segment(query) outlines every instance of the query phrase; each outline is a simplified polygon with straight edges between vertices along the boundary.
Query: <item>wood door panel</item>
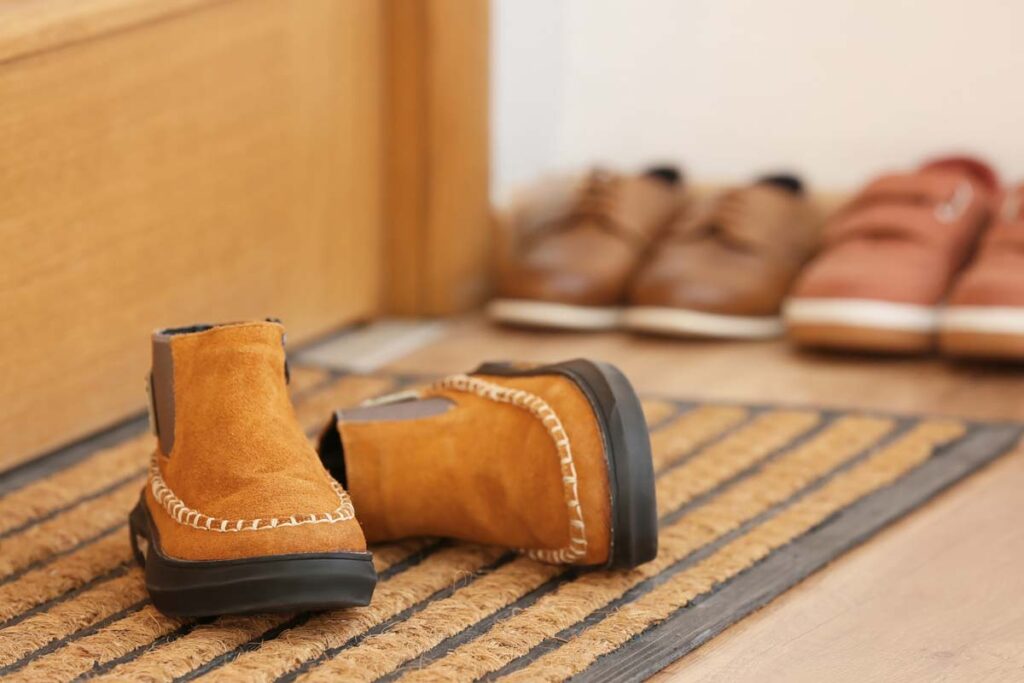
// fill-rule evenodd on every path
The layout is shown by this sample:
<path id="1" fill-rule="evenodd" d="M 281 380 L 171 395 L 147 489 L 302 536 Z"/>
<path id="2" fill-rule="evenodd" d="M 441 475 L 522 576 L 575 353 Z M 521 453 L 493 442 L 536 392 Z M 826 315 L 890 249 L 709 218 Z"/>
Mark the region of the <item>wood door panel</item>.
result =
<path id="1" fill-rule="evenodd" d="M 144 406 L 143 378 L 148 364 L 148 333 L 159 325 L 282 316 L 293 337 L 301 340 L 377 311 L 380 284 L 381 64 L 381 11 L 375 0 L 239 0 L 197 5 L 194 10 L 0 62 L 0 340 L 0 470 L 108 424 Z"/>
<path id="2" fill-rule="evenodd" d="M 489 196 L 489 33 L 489 0 L 388 0 L 384 2 L 387 82 L 386 226 L 388 238 L 385 255 L 385 300 L 390 311 L 406 314 L 446 314 L 468 310 L 484 300 L 491 284 L 491 228 Z"/>

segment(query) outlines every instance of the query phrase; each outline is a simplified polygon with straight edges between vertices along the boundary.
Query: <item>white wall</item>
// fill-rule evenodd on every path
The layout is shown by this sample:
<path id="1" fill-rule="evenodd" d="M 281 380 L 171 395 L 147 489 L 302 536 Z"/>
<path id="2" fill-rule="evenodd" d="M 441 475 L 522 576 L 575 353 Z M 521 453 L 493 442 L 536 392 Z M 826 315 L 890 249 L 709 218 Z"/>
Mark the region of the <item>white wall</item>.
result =
<path id="1" fill-rule="evenodd" d="M 853 188 L 878 170 L 915 164 L 920 158 L 951 150 L 974 151 L 991 161 L 1008 181 L 1024 181 L 1024 2 L 1015 0 L 493 0 L 494 189 L 496 196 L 546 170 L 574 168 L 596 162 L 633 167 L 655 160 L 680 160 L 692 178 L 718 181 L 741 180 L 776 168 L 801 172 L 813 187 Z"/>

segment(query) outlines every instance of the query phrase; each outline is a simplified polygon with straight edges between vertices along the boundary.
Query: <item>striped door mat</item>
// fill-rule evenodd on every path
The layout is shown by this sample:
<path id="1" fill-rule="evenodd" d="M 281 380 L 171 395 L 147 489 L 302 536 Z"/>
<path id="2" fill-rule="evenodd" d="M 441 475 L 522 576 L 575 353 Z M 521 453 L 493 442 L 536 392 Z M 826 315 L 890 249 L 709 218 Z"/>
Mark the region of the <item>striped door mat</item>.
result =
<path id="1" fill-rule="evenodd" d="M 704 404 L 650 398 L 643 404 L 652 430 L 661 532 L 658 558 L 631 572 L 585 572 L 543 565 L 502 549 L 426 539 L 374 547 L 380 581 L 370 606 L 333 612 L 185 620 L 164 617 L 148 603 L 140 571 L 130 557 L 126 517 L 143 483 L 152 440 L 139 420 L 0 478 L 0 674 L 15 680 L 44 681 L 91 677 L 126 680 L 470 680 L 487 677 L 527 680 L 637 680 L 682 656 L 882 527 L 1011 447 L 1021 435 L 1021 426 L 777 407 Z M 292 383 L 298 416 L 312 434 L 331 410 L 398 387 L 408 377 L 336 375 L 318 369 L 296 368 Z"/>

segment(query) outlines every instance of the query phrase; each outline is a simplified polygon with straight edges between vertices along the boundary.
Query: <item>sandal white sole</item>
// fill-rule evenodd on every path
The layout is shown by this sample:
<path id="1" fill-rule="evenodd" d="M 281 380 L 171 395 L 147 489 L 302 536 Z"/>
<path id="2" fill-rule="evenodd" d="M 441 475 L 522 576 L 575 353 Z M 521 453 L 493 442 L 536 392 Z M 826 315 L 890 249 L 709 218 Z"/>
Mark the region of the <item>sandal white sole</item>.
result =
<path id="1" fill-rule="evenodd" d="M 1024 307 L 990 306 L 956 306 L 945 309 L 940 320 L 940 344 L 943 351 L 954 356 L 1000 360 L 1024 361 Z"/>
<path id="2" fill-rule="evenodd" d="M 939 325 L 939 307 L 863 299 L 791 299 L 784 304 L 783 315 L 790 338 L 798 344 L 809 346 L 888 353 L 918 353 L 930 350 L 934 345 Z"/>
<path id="3" fill-rule="evenodd" d="M 939 307 L 862 299 L 838 299 L 789 299 L 784 306 L 784 317 L 787 324 L 838 325 L 915 332 L 932 333 L 938 329 Z"/>
<path id="4" fill-rule="evenodd" d="M 1019 307 L 985 306 L 953 306 L 945 309 L 940 317 L 940 325 L 943 331 L 968 332 L 972 333 L 1024 335 L 1024 308 Z"/>

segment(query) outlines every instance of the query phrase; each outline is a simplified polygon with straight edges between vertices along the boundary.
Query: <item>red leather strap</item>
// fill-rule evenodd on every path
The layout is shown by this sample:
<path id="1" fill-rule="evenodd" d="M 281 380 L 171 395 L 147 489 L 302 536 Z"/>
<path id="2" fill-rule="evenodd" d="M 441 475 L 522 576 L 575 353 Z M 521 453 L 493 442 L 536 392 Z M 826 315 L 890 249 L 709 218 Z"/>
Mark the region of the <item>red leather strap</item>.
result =
<path id="1" fill-rule="evenodd" d="M 936 245 L 944 241 L 941 226 L 935 216 L 933 207 L 908 204 L 881 204 L 865 207 L 844 215 L 833 222 L 827 232 L 826 241 L 830 244 L 856 239 L 888 238 L 916 242 L 926 245 Z"/>
<path id="2" fill-rule="evenodd" d="M 853 201 L 852 206 L 885 202 L 913 204 L 927 204 L 932 205 L 940 202 L 949 201 L 962 183 L 967 182 L 962 178 L 946 174 L 894 174 L 881 177 L 867 185 Z"/>
<path id="3" fill-rule="evenodd" d="M 1024 186 L 1008 192 L 1003 198 L 997 216 L 996 224 L 991 227 L 986 240 L 986 247 L 1009 248 L 1015 251 L 1024 249 Z"/>
<path id="4" fill-rule="evenodd" d="M 939 246 L 951 240 L 955 241 L 971 206 L 976 200 L 977 191 L 969 180 L 949 174 L 905 174 L 885 176 L 871 183 L 834 218 L 827 232 L 826 240 L 831 243 L 860 238 L 892 238 Z"/>

